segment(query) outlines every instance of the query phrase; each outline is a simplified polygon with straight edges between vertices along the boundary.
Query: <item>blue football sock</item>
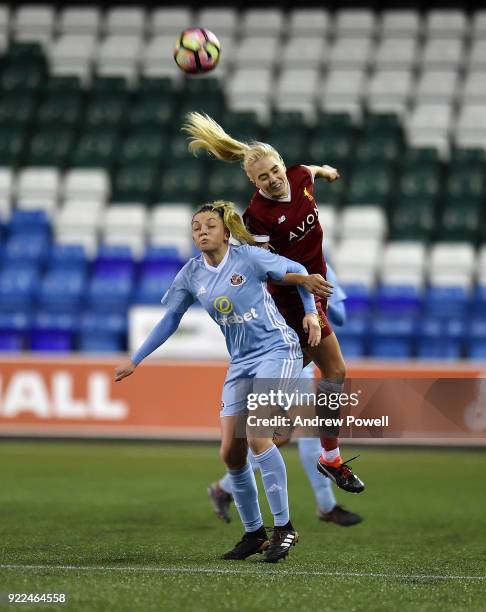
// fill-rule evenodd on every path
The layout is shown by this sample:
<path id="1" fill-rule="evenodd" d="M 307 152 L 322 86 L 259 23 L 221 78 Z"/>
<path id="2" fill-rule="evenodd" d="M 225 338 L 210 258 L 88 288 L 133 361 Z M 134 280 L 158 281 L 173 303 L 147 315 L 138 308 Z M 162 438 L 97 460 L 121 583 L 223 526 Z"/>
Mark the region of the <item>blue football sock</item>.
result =
<path id="1" fill-rule="evenodd" d="M 259 455 L 253 455 L 253 458 L 260 469 L 263 484 L 271 511 L 274 517 L 274 526 L 280 526 L 286 525 L 289 521 L 289 512 L 287 486 L 287 477 L 285 464 L 280 452 L 274 444 L 272 447 Z"/>
<path id="2" fill-rule="evenodd" d="M 231 491 L 238 511 L 246 532 L 251 532 L 256 530 L 263 526 L 263 521 L 258 502 L 258 494 L 257 487 L 253 471 L 249 463 L 242 468 L 228 471 L 231 487 Z"/>
<path id="3" fill-rule="evenodd" d="M 298 444 L 300 459 L 312 487 L 319 508 L 324 512 L 329 512 L 336 506 L 336 499 L 333 492 L 330 479 L 323 477 L 317 470 L 316 463 L 322 451 L 319 438 L 298 438 Z"/>
<path id="4" fill-rule="evenodd" d="M 231 483 L 230 477 L 228 472 L 226 472 L 226 473 L 218 482 L 220 489 L 222 489 L 225 493 L 232 494 Z"/>

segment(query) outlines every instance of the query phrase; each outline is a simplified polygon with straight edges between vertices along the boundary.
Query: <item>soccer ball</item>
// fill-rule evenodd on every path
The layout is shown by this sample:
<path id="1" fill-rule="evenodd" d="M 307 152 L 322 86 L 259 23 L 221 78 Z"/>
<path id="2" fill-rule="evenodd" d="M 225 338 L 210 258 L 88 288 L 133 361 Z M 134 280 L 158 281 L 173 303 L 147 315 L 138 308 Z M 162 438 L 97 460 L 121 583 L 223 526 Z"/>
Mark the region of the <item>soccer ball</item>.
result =
<path id="1" fill-rule="evenodd" d="M 201 28 L 189 28 L 182 32 L 178 40 L 174 49 L 174 58 L 180 69 L 189 74 L 196 74 L 210 71 L 214 69 L 219 62 L 220 54 L 220 44 L 217 38 L 211 31 Z"/>

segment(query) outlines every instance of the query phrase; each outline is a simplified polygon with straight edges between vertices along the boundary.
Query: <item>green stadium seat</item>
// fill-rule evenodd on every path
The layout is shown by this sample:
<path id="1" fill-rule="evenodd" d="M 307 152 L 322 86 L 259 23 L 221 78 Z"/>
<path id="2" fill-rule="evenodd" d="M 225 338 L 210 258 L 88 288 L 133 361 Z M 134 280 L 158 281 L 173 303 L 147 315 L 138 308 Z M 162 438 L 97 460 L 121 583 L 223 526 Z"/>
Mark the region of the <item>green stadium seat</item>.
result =
<path id="1" fill-rule="evenodd" d="M 275 135 L 266 139 L 268 143 L 272 145 L 280 154 L 285 162 L 286 166 L 290 166 L 294 164 L 303 163 L 307 162 L 306 156 L 307 157 L 305 148 L 307 140 L 306 133 L 303 131 L 290 134 L 282 133 L 279 135 Z"/>
<path id="2" fill-rule="evenodd" d="M 193 163 L 188 163 L 175 165 L 167 169 L 163 174 L 160 185 L 158 201 L 163 202 L 173 202 L 182 201 L 192 203 L 194 206 L 200 204 L 202 200 L 207 200 L 207 193 L 204 189 L 205 168 L 204 164 L 195 159 Z"/>
<path id="3" fill-rule="evenodd" d="M 435 198 L 439 192 L 440 184 L 440 176 L 438 172 L 431 168 L 427 167 L 418 167 L 416 168 L 406 168 L 402 173 L 400 180 L 400 192 L 403 197 L 415 199 L 428 199 Z"/>
<path id="4" fill-rule="evenodd" d="M 40 43 L 34 42 L 26 42 L 12 41 L 3 57 L 6 64 L 14 64 L 18 65 L 23 64 L 40 64 L 45 65 L 46 61 L 42 46 Z"/>
<path id="5" fill-rule="evenodd" d="M 149 129 L 143 129 L 131 133 L 125 140 L 122 145 L 118 161 L 121 165 L 126 166 L 130 164 L 146 164 L 150 165 L 159 164 L 165 150 L 167 152 L 169 139 L 165 134 Z"/>
<path id="6" fill-rule="evenodd" d="M 455 166 L 451 166 L 447 178 L 446 192 L 448 197 L 464 199 L 475 199 L 480 200 L 483 195 L 485 186 L 483 169 L 479 166 Z"/>
<path id="7" fill-rule="evenodd" d="M 306 163 L 319 165 L 326 164 L 336 167 L 344 172 L 348 165 L 353 149 L 353 133 L 348 127 L 341 129 L 335 129 L 320 133 L 314 133 L 312 139 L 308 145 Z"/>
<path id="8" fill-rule="evenodd" d="M 476 242 L 479 237 L 478 232 L 481 222 L 482 205 L 481 200 L 477 199 L 468 200 L 463 198 L 457 199 L 452 198 L 446 201 L 444 208 L 438 233 L 437 239 L 441 241 L 463 241 Z"/>
<path id="9" fill-rule="evenodd" d="M 0 166 L 16 166 L 19 162 L 26 143 L 26 131 L 21 125 L 0 125 Z"/>
<path id="10" fill-rule="evenodd" d="M 116 171 L 114 176 L 112 194 L 113 201 L 120 202 L 140 202 L 148 205 L 154 202 L 156 181 L 159 171 L 156 165 L 146 165 L 144 166 L 132 165 L 122 166 Z"/>
<path id="11" fill-rule="evenodd" d="M 339 180 L 332 183 L 322 180 L 316 180 L 314 187 L 314 193 L 316 201 L 320 205 L 328 205 L 339 206 L 343 201 L 347 184 L 345 180 Z"/>
<path id="12" fill-rule="evenodd" d="M 117 131 L 112 129 L 97 129 L 85 133 L 81 135 L 74 149 L 70 162 L 71 166 L 84 167 L 101 167 L 109 170 L 113 167 L 119 148 L 119 143 L 120 139 Z"/>
<path id="13" fill-rule="evenodd" d="M 400 137 L 402 134 L 402 129 L 399 116 L 393 113 L 368 113 L 365 117 L 362 126 L 362 131 L 367 134 L 369 133 L 380 134 L 388 134 Z"/>
<path id="14" fill-rule="evenodd" d="M 84 124 L 84 128 L 103 128 L 120 125 L 127 115 L 128 101 L 127 96 L 114 93 L 116 94 L 100 94 L 92 98 L 86 109 Z"/>
<path id="15" fill-rule="evenodd" d="M 329 113 L 323 113 L 319 114 L 314 130 L 315 133 L 325 133 L 330 130 L 348 131 L 354 129 L 354 122 L 352 117 L 349 113 L 343 112 L 331 112 Z"/>
<path id="16" fill-rule="evenodd" d="M 254 188 L 239 163 L 227 164 L 215 161 L 211 169 L 208 180 L 208 200 L 222 199 L 236 202 L 241 208 L 245 208 L 254 190 Z"/>
<path id="17" fill-rule="evenodd" d="M 108 95 L 110 96 L 119 95 L 123 96 L 127 94 L 129 90 L 129 86 L 126 78 L 121 76 L 122 77 L 111 76 L 113 77 L 103 76 L 97 76 L 93 79 L 90 90 L 93 96 L 97 97 L 101 95 L 103 96 Z"/>
<path id="18" fill-rule="evenodd" d="M 14 125 L 21 126 L 27 126 L 31 121 L 35 112 L 36 101 L 34 96 L 26 96 L 22 93 L 15 92 L 0 98 L 0 126 L 5 125 L 10 126 Z"/>
<path id="19" fill-rule="evenodd" d="M 193 98 L 193 96 L 214 96 L 219 97 L 223 96 L 223 88 L 220 79 L 211 77 L 207 78 L 195 78 L 190 76 L 185 79 L 183 87 L 183 95 L 187 98 Z"/>
<path id="20" fill-rule="evenodd" d="M 37 122 L 42 125 L 57 126 L 78 126 L 81 121 L 83 110 L 83 95 L 79 92 L 69 92 L 65 93 L 57 92 L 53 92 L 45 98 L 39 109 L 37 117 Z"/>
<path id="21" fill-rule="evenodd" d="M 432 231 L 435 225 L 434 202 L 432 199 L 408 198 L 402 198 L 391 213 L 391 240 L 411 240 L 426 241 L 430 239 Z"/>
<path id="22" fill-rule="evenodd" d="M 159 77 L 155 78 L 145 77 L 141 77 L 138 84 L 137 91 L 138 96 L 142 99 L 148 96 L 161 98 L 166 97 L 171 97 L 174 93 L 174 87 L 173 80 L 169 77 Z"/>
<path id="23" fill-rule="evenodd" d="M 261 136 L 261 128 L 256 113 L 249 111 L 232 111 L 226 110 L 221 117 L 221 122 L 222 126 L 230 135 L 239 140 L 245 141 L 258 140 Z"/>
<path id="24" fill-rule="evenodd" d="M 347 203 L 352 205 L 369 204 L 377 205 L 385 208 L 388 204 L 393 182 L 394 174 L 389 165 L 384 165 L 378 166 L 374 163 L 358 165 L 351 176 L 351 182 L 346 199 Z"/>
<path id="25" fill-rule="evenodd" d="M 455 148 L 451 153 L 450 164 L 450 168 L 454 169 L 459 166 L 468 168 L 473 167 L 477 167 L 484 168 L 486 164 L 486 152 L 484 149 L 476 148 Z"/>
<path id="26" fill-rule="evenodd" d="M 51 166 L 59 168 L 64 168 L 66 164 L 73 145 L 74 137 L 74 130 L 61 126 L 51 126 L 46 129 L 40 130 L 31 137 L 29 145 L 29 150 L 26 156 L 25 164 L 28 166 Z"/>
<path id="27" fill-rule="evenodd" d="M 45 70 L 42 65 L 31 64 L 23 64 L 20 66 L 17 64 L 12 64 L 5 67 L 0 77 L 0 88 L 2 95 L 7 95 L 11 92 L 21 92 L 25 95 L 29 95 L 33 91 L 40 90 L 44 85 L 46 77 Z"/>
<path id="28" fill-rule="evenodd" d="M 70 93 L 81 93 L 83 90 L 80 78 L 78 76 L 72 75 L 61 76 L 51 75 L 45 84 L 45 91 L 48 96 L 53 94 L 64 95 Z"/>
<path id="29" fill-rule="evenodd" d="M 430 171 L 437 172 L 441 162 L 438 149 L 431 147 L 424 147 L 416 148 L 410 147 L 405 150 L 401 160 L 401 164 L 402 170 L 406 170 L 412 172 L 416 169 L 421 169 L 428 168 Z"/>
<path id="30" fill-rule="evenodd" d="M 365 133 L 359 141 L 356 149 L 355 162 L 362 163 L 366 163 L 371 162 L 380 163 L 397 160 L 401 152 L 401 140 L 396 134 L 390 133 L 380 133 L 374 132 L 372 133 Z"/>
<path id="31" fill-rule="evenodd" d="M 217 121 L 220 122 L 222 118 L 222 113 L 224 109 L 224 104 L 222 100 L 217 97 L 199 97 L 195 99 L 191 98 L 183 100 L 177 108 L 177 112 L 179 117 L 178 121 L 182 123 L 188 113 L 195 111 L 204 114 L 208 115 Z"/>
<path id="32" fill-rule="evenodd" d="M 293 112 L 287 112 L 281 111 L 272 113 L 271 123 L 265 137 L 269 141 L 276 138 L 280 138 L 287 135 L 292 137 L 307 136 L 308 126 L 302 113 L 297 111 Z"/>
<path id="33" fill-rule="evenodd" d="M 178 160 L 186 160 L 191 163 L 195 159 L 192 153 L 189 152 L 188 147 L 189 140 L 187 134 L 179 131 L 175 133 L 170 142 L 168 153 L 170 159 L 177 163 Z M 198 164 L 203 164 L 206 157 L 205 152 L 199 152 L 198 155 L 200 160 Z"/>
<path id="34" fill-rule="evenodd" d="M 144 128 L 156 130 L 168 129 L 172 127 L 175 107 L 175 100 L 172 94 L 161 98 L 153 96 L 139 99 L 132 108 L 128 117 L 128 122 L 131 127 L 137 129 Z"/>

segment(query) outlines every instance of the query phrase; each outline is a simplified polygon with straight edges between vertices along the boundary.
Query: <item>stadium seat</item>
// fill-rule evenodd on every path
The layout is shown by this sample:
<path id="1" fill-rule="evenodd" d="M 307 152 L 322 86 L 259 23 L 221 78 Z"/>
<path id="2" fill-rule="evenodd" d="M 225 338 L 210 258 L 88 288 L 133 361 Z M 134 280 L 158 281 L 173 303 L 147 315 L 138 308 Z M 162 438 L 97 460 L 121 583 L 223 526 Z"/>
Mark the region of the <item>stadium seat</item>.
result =
<path id="1" fill-rule="evenodd" d="M 113 200 L 120 203 L 127 202 L 139 202 L 145 204 L 151 204 L 156 198 L 156 180 L 160 172 L 156 164 L 141 166 L 129 164 L 119 167 L 114 176 L 113 183 Z"/>
<path id="2" fill-rule="evenodd" d="M 381 316 L 372 320 L 370 331 L 370 356 L 375 358 L 390 359 L 407 359 L 411 357 L 413 353 L 413 346 L 416 329 L 414 317 L 405 316 L 391 316 L 387 317 Z"/>
<path id="3" fill-rule="evenodd" d="M 344 210 L 340 219 L 340 225 L 341 235 L 343 239 L 360 238 L 364 236 L 369 239 L 381 241 L 384 239 L 387 230 L 386 223 L 386 218 L 383 210 L 378 207 L 370 206 L 347 206 Z"/>
<path id="4" fill-rule="evenodd" d="M 384 208 L 387 206 L 391 192 L 393 176 L 389 167 L 383 165 L 378 167 L 373 163 L 359 165 L 357 170 L 352 174 L 351 183 L 346 196 L 347 203 L 354 205 L 376 205 Z"/>
<path id="5" fill-rule="evenodd" d="M 416 37 L 398 39 L 394 37 L 392 38 L 383 38 L 377 47 L 374 59 L 374 66 L 377 71 L 392 71 L 409 72 L 414 69 L 417 60 L 418 42 Z"/>
<path id="6" fill-rule="evenodd" d="M 468 241 L 475 244 L 479 238 L 479 229 L 481 222 L 482 208 L 480 199 L 469 198 L 465 197 L 449 198 L 445 201 L 440 224 L 437 233 L 437 237 L 439 241 Z"/>
<path id="7" fill-rule="evenodd" d="M 152 35 L 169 35 L 173 38 L 178 35 L 187 28 L 192 26 L 192 11 L 186 7 L 178 8 L 156 8 L 148 15 L 148 27 Z"/>
<path id="8" fill-rule="evenodd" d="M 46 312 L 63 313 L 78 313 L 82 305 L 87 285 L 86 275 L 84 270 L 77 270 L 66 268 L 54 268 L 46 274 L 41 283 L 39 295 L 39 304 Z"/>
<path id="9" fill-rule="evenodd" d="M 424 306 L 425 312 L 431 319 L 450 318 L 463 319 L 469 310 L 470 298 L 468 291 L 464 287 L 458 286 L 439 286 L 435 285 L 428 288 L 424 296 Z"/>
<path id="10" fill-rule="evenodd" d="M 381 280 L 384 285 L 411 286 L 417 288 L 422 286 L 424 279 L 426 259 L 425 245 L 417 240 L 412 242 L 390 242 L 385 246 L 383 256 L 381 267 Z"/>
<path id="11" fill-rule="evenodd" d="M 287 26 L 290 35 L 296 37 L 311 37 L 316 36 L 324 38 L 327 36 L 331 20 L 329 12 L 322 8 L 292 8 L 289 14 Z"/>
<path id="12" fill-rule="evenodd" d="M 122 7 L 116 6 L 107 10 L 103 25 L 105 33 L 109 35 L 144 35 L 146 26 L 145 21 L 145 12 L 143 7 Z"/>
<path id="13" fill-rule="evenodd" d="M 219 165 L 213 168 L 208 178 L 208 189 L 212 199 L 220 199 L 232 201 L 239 204 L 244 207 L 249 198 L 252 194 L 252 190 L 247 177 L 239 165 L 227 165 L 223 166 Z M 281 155 L 286 159 L 285 152 L 281 150 L 277 147 Z M 272 141 L 274 145 L 279 144 Z"/>
<path id="14" fill-rule="evenodd" d="M 48 268 L 50 272 L 59 271 L 67 271 L 79 273 L 87 272 L 88 266 L 87 254 L 81 245 L 65 245 L 54 243 L 51 249 L 48 260 Z"/>
<path id="15" fill-rule="evenodd" d="M 31 123 L 34 114 L 36 102 L 36 95 L 25 96 L 23 92 L 12 92 L 1 97 L 0 102 L 0 124 L 2 131 L 7 128 L 12 129 L 13 127 L 20 128 L 25 128 Z"/>
<path id="16" fill-rule="evenodd" d="M 462 40 L 456 39 L 451 39 L 431 38 L 426 41 L 423 48 L 423 52 L 421 60 L 424 70 L 435 69 L 450 71 L 452 69 L 458 70 L 463 60 L 464 46 Z"/>
<path id="17" fill-rule="evenodd" d="M 333 260 L 335 264 L 337 276 L 342 284 L 362 284 L 369 287 L 374 283 L 380 247 L 381 243 L 376 240 L 368 240 L 364 238 L 344 240 L 340 243 L 334 254 Z"/>
<path id="18" fill-rule="evenodd" d="M 466 13 L 459 9 L 455 10 L 451 9 L 434 9 L 427 12 L 424 24 L 426 37 L 430 39 L 438 38 L 451 40 L 456 39 L 462 39 L 465 35 L 467 31 L 468 25 Z"/>
<path id="19" fill-rule="evenodd" d="M 8 238 L 6 242 L 3 257 L 5 264 L 11 267 L 13 266 L 21 268 L 27 265 L 37 269 L 45 263 L 49 254 L 50 244 L 49 237 L 43 234 L 14 234 Z"/>
<path id="20" fill-rule="evenodd" d="M 75 136 L 75 132 L 72 128 L 54 127 L 50 127 L 46 129 L 41 129 L 34 133 L 31 137 L 28 150 L 25 155 L 25 162 L 28 166 L 40 168 L 46 165 L 60 169 L 64 169 L 66 165 L 74 143 Z"/>
<path id="21" fill-rule="evenodd" d="M 376 17 L 374 11 L 369 9 L 344 8 L 337 11 L 335 15 L 334 25 L 338 37 L 347 37 L 351 36 L 362 37 L 373 37 L 376 25 L 375 21 Z"/>
<path id="22" fill-rule="evenodd" d="M 61 9 L 58 21 L 58 30 L 63 34 L 72 34 L 97 36 L 101 23 L 101 13 L 99 8 L 93 6 L 89 7 L 74 7 L 68 6 Z"/>
<path id="23" fill-rule="evenodd" d="M 21 268 L 17 267 L 11 268 L 6 268 L 5 265 L 0 273 L 0 311 L 5 312 L 29 312 L 32 308 L 39 286 L 39 276 L 36 268 L 30 266 Z"/>
<path id="24" fill-rule="evenodd" d="M 107 173 L 101 169 L 72 169 L 65 174 L 62 194 L 64 199 L 72 199 L 102 201 L 106 201 L 110 192 L 110 183 Z"/>
<path id="25" fill-rule="evenodd" d="M 415 95 L 415 103 L 420 104 L 453 103 L 458 91 L 458 75 L 456 72 L 434 71 L 428 71 L 422 73 L 416 86 Z"/>
<path id="26" fill-rule="evenodd" d="M 29 332 L 31 327 L 32 315 L 26 312 L 19 312 L 14 310 L 11 312 L 0 312 L 0 352 L 8 351 L 17 352 L 27 349 L 29 342 Z"/>
<path id="27" fill-rule="evenodd" d="M 50 215 L 56 206 L 59 198 L 60 183 L 61 177 L 58 169 L 54 167 L 42 167 L 38 168 L 25 168 L 20 171 L 17 178 L 17 184 L 16 188 L 18 207 L 25 209 L 43 209 Z"/>
<path id="28" fill-rule="evenodd" d="M 383 316 L 388 317 L 394 316 L 399 317 L 403 316 L 416 318 L 420 311 L 422 304 L 422 297 L 421 290 L 414 285 L 400 284 L 389 284 L 382 283 L 377 290 L 375 294 L 374 311 L 374 316 L 378 318 Z"/>
<path id="29" fill-rule="evenodd" d="M 419 12 L 413 9 L 387 9 L 382 12 L 381 32 L 382 36 L 399 39 L 403 37 L 410 38 L 410 37 L 417 38 L 421 32 L 421 18 Z"/>
<path id="30" fill-rule="evenodd" d="M 306 35 L 289 39 L 283 48 L 282 57 L 282 65 L 284 70 L 297 68 L 308 69 L 320 69 L 323 64 L 323 60 L 327 55 L 326 42 L 322 36 L 318 36 L 310 37 Z"/>
<path id="31" fill-rule="evenodd" d="M 43 352 L 70 352 L 74 347 L 74 336 L 77 326 L 77 321 L 75 316 L 70 313 L 51 313 L 39 311 L 34 317 L 31 332 L 31 343 L 30 347 L 32 351 Z"/>
<path id="32" fill-rule="evenodd" d="M 254 9 L 248 9 L 243 13 L 242 18 L 241 25 L 243 33 L 247 35 L 251 35 L 260 34 L 264 36 L 273 37 L 277 38 L 282 33 L 284 26 L 284 13 L 279 9 L 266 9 L 256 8 Z"/>
<path id="33" fill-rule="evenodd" d="M 11 217 L 6 228 L 10 237 L 21 235 L 27 242 L 31 236 L 39 236 L 43 239 L 49 240 L 51 233 L 51 226 L 47 215 L 44 210 L 23 210 L 18 208 L 13 210 Z"/>
<path id="34" fill-rule="evenodd" d="M 429 261 L 429 267 L 430 281 L 432 285 L 443 287 L 452 286 L 457 286 L 460 288 L 465 288 L 469 287 L 471 283 L 475 265 L 475 252 L 473 246 L 469 243 L 450 243 L 444 242 L 433 245 L 431 249 Z"/>
<path id="35" fill-rule="evenodd" d="M 233 37 L 238 27 L 238 17 L 237 10 L 232 7 L 220 7 L 216 8 L 201 8 L 194 23 L 199 27 L 204 27 L 215 33 L 219 36 Z"/>
<path id="36" fill-rule="evenodd" d="M 252 35 L 242 39 L 234 55 L 236 69 L 271 69 L 275 64 L 280 54 L 280 47 L 278 39 L 267 35 L 259 36 L 252 31 Z"/>
<path id="37" fill-rule="evenodd" d="M 345 37 L 344 36 L 336 39 L 329 51 L 328 65 L 331 70 L 350 70 L 354 71 L 361 70 L 365 70 L 371 57 L 372 45 L 371 39 L 366 36 L 354 37 L 349 36 Z"/>
<path id="38" fill-rule="evenodd" d="M 486 50 L 486 40 L 483 38 L 476 38 L 471 41 L 471 46 L 468 59 L 468 72 L 484 70 L 486 66 L 486 58 L 485 54 Z"/>

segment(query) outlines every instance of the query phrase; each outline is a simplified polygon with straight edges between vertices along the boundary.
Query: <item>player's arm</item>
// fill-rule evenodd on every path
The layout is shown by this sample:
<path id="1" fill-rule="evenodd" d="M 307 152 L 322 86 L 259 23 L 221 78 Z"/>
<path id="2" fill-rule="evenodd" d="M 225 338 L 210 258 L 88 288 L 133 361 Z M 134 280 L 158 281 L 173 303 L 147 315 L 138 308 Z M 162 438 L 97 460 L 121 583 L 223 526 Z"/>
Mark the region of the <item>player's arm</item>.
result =
<path id="1" fill-rule="evenodd" d="M 161 303 L 168 308 L 165 315 L 154 328 L 141 346 L 134 354 L 131 359 L 121 364 L 115 369 L 115 381 L 119 381 L 133 373 L 138 364 L 160 346 L 176 331 L 183 316 L 187 310 L 195 300 L 195 297 L 191 291 L 188 279 L 192 273 L 187 263 L 178 273 L 168 290 L 162 298 Z"/>
<path id="2" fill-rule="evenodd" d="M 333 182 L 339 179 L 340 177 L 339 171 L 331 166 L 327 165 L 318 166 L 312 165 L 308 167 L 312 175 L 314 180 L 319 178 L 327 180 L 329 182 Z"/>
<path id="3" fill-rule="evenodd" d="M 169 310 L 153 329 L 149 335 L 137 351 L 133 355 L 131 359 L 119 365 L 115 371 L 115 381 L 117 382 L 132 374 L 139 363 L 164 343 L 177 329 L 184 313 L 174 312 Z"/>
<path id="4" fill-rule="evenodd" d="M 277 280 L 271 279 L 271 283 L 278 285 L 286 285 L 299 286 L 316 296 L 328 299 L 333 295 L 333 285 L 319 274 L 308 274 L 306 270 L 306 274 L 291 273 L 287 273 L 282 280 Z"/>
<path id="5" fill-rule="evenodd" d="M 344 325 L 346 321 L 346 308 L 345 306 L 346 294 L 340 285 L 336 275 L 329 262 L 327 265 L 327 277 L 334 287 L 334 292 L 331 298 L 328 302 L 328 315 L 332 324 L 339 327 Z"/>

